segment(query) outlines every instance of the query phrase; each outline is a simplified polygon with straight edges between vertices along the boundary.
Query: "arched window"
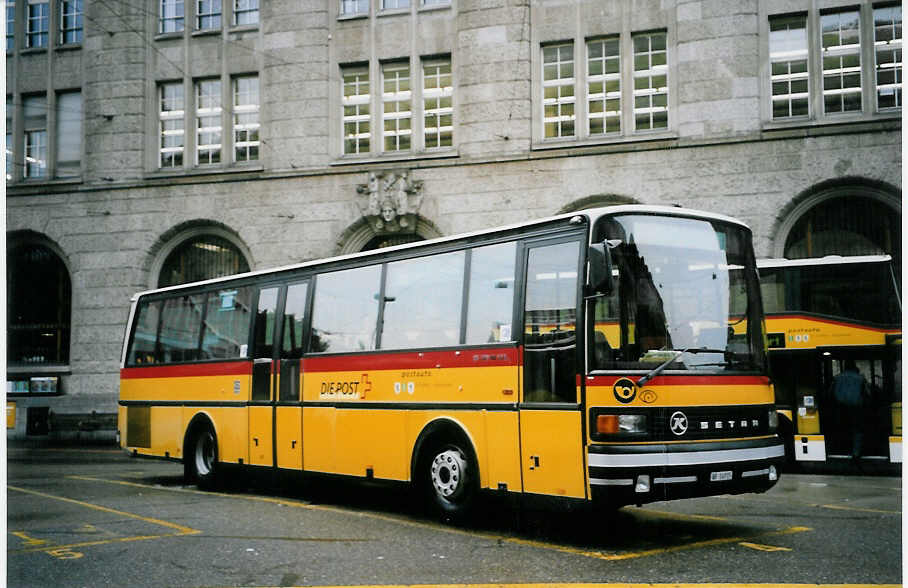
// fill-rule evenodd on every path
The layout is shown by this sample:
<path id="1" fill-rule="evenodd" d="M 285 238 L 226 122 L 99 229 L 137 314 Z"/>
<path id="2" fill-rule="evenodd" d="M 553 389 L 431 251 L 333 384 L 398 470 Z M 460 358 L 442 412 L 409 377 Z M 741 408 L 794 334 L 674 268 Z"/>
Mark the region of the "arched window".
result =
<path id="1" fill-rule="evenodd" d="M 161 267 L 157 287 L 163 287 L 220 277 L 249 271 L 249 266 L 245 257 L 238 247 L 225 237 L 209 234 L 198 234 L 178 244 L 167 256 Z"/>
<path id="2" fill-rule="evenodd" d="M 791 259 L 840 255 L 889 254 L 899 259 L 901 250 L 900 213 L 881 200 L 869 197 L 848 195 L 834 197 L 822 200 L 808 210 L 795 221 L 785 240 L 784 257 Z"/>
<path id="3" fill-rule="evenodd" d="M 7 332 L 8 354 L 7 361 L 10 366 L 46 365 L 66 365 L 69 361 L 71 314 L 71 282 L 67 268 L 59 256 L 47 246 L 36 243 L 26 243 L 12 246 L 7 257 L 7 299 L 8 322 Z"/>

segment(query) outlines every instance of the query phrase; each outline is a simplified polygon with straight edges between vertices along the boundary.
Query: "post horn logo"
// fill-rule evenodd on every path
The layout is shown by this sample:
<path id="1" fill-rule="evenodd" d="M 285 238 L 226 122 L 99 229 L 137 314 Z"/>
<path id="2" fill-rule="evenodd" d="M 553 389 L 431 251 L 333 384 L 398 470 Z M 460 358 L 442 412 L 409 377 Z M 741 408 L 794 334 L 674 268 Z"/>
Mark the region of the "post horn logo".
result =
<path id="1" fill-rule="evenodd" d="M 635 382 L 627 378 L 621 378 L 614 383 L 613 390 L 614 395 L 617 401 L 623 404 L 631 403 L 635 399 L 637 391 Z"/>

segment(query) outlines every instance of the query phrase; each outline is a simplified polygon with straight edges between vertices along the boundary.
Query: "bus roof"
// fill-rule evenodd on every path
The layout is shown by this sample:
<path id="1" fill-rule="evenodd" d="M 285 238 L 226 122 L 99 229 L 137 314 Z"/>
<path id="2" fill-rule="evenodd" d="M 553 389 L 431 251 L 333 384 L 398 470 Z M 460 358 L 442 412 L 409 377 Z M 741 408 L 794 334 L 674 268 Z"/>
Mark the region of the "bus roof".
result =
<path id="1" fill-rule="evenodd" d="M 523 228 L 528 228 L 577 217 L 584 217 L 593 225 L 600 217 L 624 214 L 653 214 L 714 220 L 738 225 L 747 228 L 746 224 L 739 220 L 725 215 L 675 206 L 649 205 L 634 204 L 636 205 L 619 205 L 587 209 L 503 226 L 388 247 L 380 249 L 306 261 L 288 265 L 269 268 L 200 281 L 137 292 L 132 298 L 133 302 L 142 296 L 163 292 L 199 287 L 246 278 L 296 270 L 329 263 L 384 255 L 402 250 L 422 248 L 437 244 L 478 237 Z"/>
<path id="2" fill-rule="evenodd" d="M 890 255 L 876 255 L 848 256 L 831 255 L 818 258 L 805 258 L 797 259 L 773 258 L 757 259 L 757 268 L 804 267 L 809 266 L 832 265 L 863 263 L 877 263 L 890 262 L 892 259 Z"/>

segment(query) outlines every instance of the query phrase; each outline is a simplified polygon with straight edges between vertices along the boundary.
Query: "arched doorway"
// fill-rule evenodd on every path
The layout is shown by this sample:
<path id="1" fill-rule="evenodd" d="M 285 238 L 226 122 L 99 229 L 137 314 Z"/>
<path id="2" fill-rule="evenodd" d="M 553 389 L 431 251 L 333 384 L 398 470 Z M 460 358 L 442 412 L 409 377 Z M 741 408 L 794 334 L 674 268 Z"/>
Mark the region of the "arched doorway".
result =
<path id="1" fill-rule="evenodd" d="M 860 179 L 823 183 L 800 195 L 781 215 L 772 252 L 773 257 L 795 259 L 833 255 L 860 255 L 889 254 L 898 262 L 901 257 L 901 196 L 896 188 Z"/>
<path id="2" fill-rule="evenodd" d="M 834 255 L 858 255 L 889 254 L 896 258 L 901 252 L 900 213 L 883 201 L 870 197 L 858 195 L 842 195 L 823 200 L 808 210 L 797 219 L 785 238 L 783 256 L 789 259 L 796 259 Z"/>
<path id="3" fill-rule="evenodd" d="M 69 363 L 72 288 L 68 270 L 62 259 L 50 245 L 37 241 L 29 240 L 12 244 L 7 256 L 7 362 L 11 366 L 65 365 Z"/>

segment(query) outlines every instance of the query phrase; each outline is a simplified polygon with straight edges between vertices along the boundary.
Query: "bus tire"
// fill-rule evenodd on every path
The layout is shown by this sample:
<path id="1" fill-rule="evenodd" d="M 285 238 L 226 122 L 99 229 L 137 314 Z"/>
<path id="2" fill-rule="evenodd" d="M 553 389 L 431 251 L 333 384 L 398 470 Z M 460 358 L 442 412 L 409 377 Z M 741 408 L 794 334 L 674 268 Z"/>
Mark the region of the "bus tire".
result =
<path id="1" fill-rule="evenodd" d="M 189 438 L 184 455 L 184 475 L 188 484 L 196 483 L 199 488 L 209 490 L 218 487 L 220 469 L 218 465 L 218 449 L 216 436 L 210 425 L 204 425 L 194 429 Z"/>
<path id="2" fill-rule="evenodd" d="M 479 489 L 479 474 L 475 459 L 469 445 L 461 440 L 439 439 L 429 443 L 421 455 L 419 470 L 419 485 L 429 508 L 445 522 L 458 523 L 464 521 L 471 511 Z"/>

